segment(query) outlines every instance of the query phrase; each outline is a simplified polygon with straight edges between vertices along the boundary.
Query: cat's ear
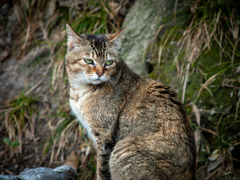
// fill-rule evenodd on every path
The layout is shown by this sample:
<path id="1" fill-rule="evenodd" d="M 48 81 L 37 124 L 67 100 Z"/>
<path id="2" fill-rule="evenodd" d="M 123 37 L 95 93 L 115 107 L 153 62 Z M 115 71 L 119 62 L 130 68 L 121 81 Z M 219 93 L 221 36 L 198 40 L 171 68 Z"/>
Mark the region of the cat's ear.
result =
<path id="1" fill-rule="evenodd" d="M 124 28 L 119 31 L 113 34 L 110 34 L 108 35 L 109 39 L 109 45 L 115 49 L 118 50 L 119 49 L 121 45 L 121 41 L 119 37 L 122 32 L 123 32 Z"/>
<path id="2" fill-rule="evenodd" d="M 69 51 L 73 50 L 76 47 L 80 47 L 82 44 L 84 40 L 67 24 L 66 23 L 67 37 L 67 43 L 68 49 Z"/>

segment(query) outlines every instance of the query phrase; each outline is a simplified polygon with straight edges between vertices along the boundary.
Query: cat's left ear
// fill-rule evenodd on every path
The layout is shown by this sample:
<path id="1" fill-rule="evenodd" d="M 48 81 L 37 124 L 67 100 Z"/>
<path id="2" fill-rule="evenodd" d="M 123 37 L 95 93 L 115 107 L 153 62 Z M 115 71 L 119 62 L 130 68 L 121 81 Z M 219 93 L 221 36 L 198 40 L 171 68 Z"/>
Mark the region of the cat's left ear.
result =
<path id="1" fill-rule="evenodd" d="M 121 44 L 120 38 L 119 37 L 125 28 L 124 28 L 119 31 L 113 34 L 109 34 L 108 36 L 109 38 L 109 45 L 113 47 L 117 50 L 120 48 Z"/>
<path id="2" fill-rule="evenodd" d="M 66 25 L 67 35 L 68 39 L 67 40 L 68 50 L 70 50 L 70 51 L 74 49 L 76 47 L 80 47 L 83 43 L 84 40 L 67 24 Z"/>

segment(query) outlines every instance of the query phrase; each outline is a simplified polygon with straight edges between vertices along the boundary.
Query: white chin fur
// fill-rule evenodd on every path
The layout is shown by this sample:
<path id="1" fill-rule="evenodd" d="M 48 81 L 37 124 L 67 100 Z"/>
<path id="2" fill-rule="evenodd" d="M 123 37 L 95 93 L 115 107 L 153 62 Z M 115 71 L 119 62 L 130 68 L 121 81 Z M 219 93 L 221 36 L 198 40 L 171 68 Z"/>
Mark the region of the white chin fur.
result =
<path id="1" fill-rule="evenodd" d="M 102 82 L 106 82 L 109 81 L 109 77 L 107 77 L 104 75 L 100 77 L 100 79 Z"/>
<path id="2" fill-rule="evenodd" d="M 102 83 L 101 82 L 103 81 L 97 80 L 93 81 L 90 82 L 95 85 Z"/>

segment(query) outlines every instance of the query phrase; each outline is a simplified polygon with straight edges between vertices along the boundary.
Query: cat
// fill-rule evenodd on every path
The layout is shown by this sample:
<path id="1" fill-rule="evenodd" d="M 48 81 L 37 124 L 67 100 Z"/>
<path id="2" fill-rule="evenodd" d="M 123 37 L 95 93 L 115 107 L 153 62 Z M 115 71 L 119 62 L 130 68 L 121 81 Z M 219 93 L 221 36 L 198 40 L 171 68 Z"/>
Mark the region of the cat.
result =
<path id="1" fill-rule="evenodd" d="M 97 151 L 97 180 L 108 179 L 118 180 L 143 179 L 195 179 L 195 169 L 196 153 L 193 132 L 188 118 L 182 104 L 176 97 L 175 93 L 161 83 L 141 76 L 134 73 L 125 63 L 121 58 L 119 54 L 119 49 L 121 45 L 120 37 L 122 30 L 113 34 L 78 34 L 68 25 L 66 25 L 67 33 L 67 44 L 68 48 L 65 58 L 65 62 L 70 88 L 70 105 L 73 112 L 86 130 Z"/>

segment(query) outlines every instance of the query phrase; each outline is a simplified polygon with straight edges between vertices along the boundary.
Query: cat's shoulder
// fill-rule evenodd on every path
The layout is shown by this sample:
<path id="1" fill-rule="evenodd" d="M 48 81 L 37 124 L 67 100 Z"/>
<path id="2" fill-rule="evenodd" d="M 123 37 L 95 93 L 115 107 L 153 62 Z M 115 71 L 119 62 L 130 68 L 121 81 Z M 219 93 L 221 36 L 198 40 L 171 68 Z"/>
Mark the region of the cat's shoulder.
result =
<path id="1" fill-rule="evenodd" d="M 148 99 L 154 98 L 156 100 L 162 101 L 166 101 L 170 100 L 170 101 L 175 103 L 176 104 L 181 105 L 181 103 L 179 99 L 177 98 L 177 94 L 172 90 L 171 90 L 170 86 L 167 86 L 160 82 L 149 78 L 141 77 L 142 85 L 140 85 L 139 89 L 142 88 L 143 90 L 143 92 L 141 93 L 145 94 Z"/>
<path id="2" fill-rule="evenodd" d="M 167 86 L 160 82 L 149 78 L 141 77 L 142 84 L 145 84 L 146 88 L 149 92 L 157 93 L 161 92 L 163 94 L 168 94 L 172 96 L 176 96 L 176 93 L 171 90 L 170 86 Z"/>

